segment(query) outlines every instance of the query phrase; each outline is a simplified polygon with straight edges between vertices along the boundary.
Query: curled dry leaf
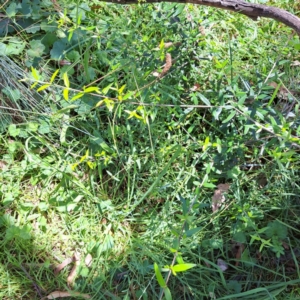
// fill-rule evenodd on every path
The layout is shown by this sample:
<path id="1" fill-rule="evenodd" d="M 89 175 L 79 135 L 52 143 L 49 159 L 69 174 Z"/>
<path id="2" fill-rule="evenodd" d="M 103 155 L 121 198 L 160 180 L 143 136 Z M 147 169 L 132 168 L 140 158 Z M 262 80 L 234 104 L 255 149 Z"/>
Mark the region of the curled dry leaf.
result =
<path id="1" fill-rule="evenodd" d="M 218 210 L 224 202 L 225 200 L 225 196 L 222 194 L 225 192 L 227 192 L 230 187 L 230 184 L 226 183 L 224 184 L 219 184 L 214 192 L 214 194 L 212 198 L 212 209 L 213 213 L 218 211 Z"/>
<path id="2" fill-rule="evenodd" d="M 196 91 L 200 89 L 200 84 L 199 83 L 195 83 L 194 86 L 189 90 L 194 91 Z"/>
<path id="3" fill-rule="evenodd" d="M 169 70 L 172 66 L 172 58 L 170 53 L 166 53 L 166 62 L 163 69 L 161 73 L 160 73 L 156 71 L 153 72 L 152 75 L 159 78 L 163 77 Z"/>
<path id="4" fill-rule="evenodd" d="M 206 32 L 204 27 L 203 26 L 199 26 L 199 31 L 202 35 L 206 35 Z"/>
<path id="5" fill-rule="evenodd" d="M 227 192 L 229 190 L 230 186 L 230 184 L 228 183 L 224 183 L 226 184 L 220 184 L 216 187 L 222 192 Z"/>
<path id="6" fill-rule="evenodd" d="M 222 271 L 223 272 L 227 270 L 228 269 L 228 265 L 225 261 L 221 259 L 217 259 L 217 264 L 220 268 Z"/>
<path id="7" fill-rule="evenodd" d="M 172 64 L 172 60 L 171 55 L 170 53 L 166 53 L 166 63 L 164 67 L 162 73 L 161 71 L 160 77 L 164 76 L 169 70 L 171 68 Z"/>
<path id="8" fill-rule="evenodd" d="M 56 275 L 64 268 L 71 263 L 72 263 L 73 259 L 72 258 L 68 258 L 66 259 L 60 264 L 55 268 L 54 273 Z"/>
<path id="9" fill-rule="evenodd" d="M 92 263 L 92 258 L 91 254 L 87 254 L 86 258 L 85 259 L 85 265 L 88 267 L 90 267 Z"/>
<path id="10" fill-rule="evenodd" d="M 41 300 L 48 299 L 66 298 L 67 297 L 80 297 L 86 299 L 91 299 L 91 296 L 87 294 L 83 294 L 76 292 L 68 292 L 58 291 L 54 291 L 47 296 L 42 298 Z"/>
<path id="11" fill-rule="evenodd" d="M 296 60 L 297 61 L 292 62 L 291 65 L 292 66 L 300 66 L 300 62 Z"/>
<path id="12" fill-rule="evenodd" d="M 245 247 L 244 244 L 237 242 L 232 245 L 232 251 L 233 255 L 237 261 L 235 262 L 235 266 L 238 266 L 239 262 L 240 258 L 241 260 L 242 254 L 243 252 Z"/>
<path id="13" fill-rule="evenodd" d="M 75 252 L 73 256 L 73 261 L 75 262 L 73 267 L 67 279 L 67 282 L 68 286 L 72 286 L 76 276 L 77 270 L 78 266 L 79 268 L 80 262 L 80 254 Z"/>
<path id="14" fill-rule="evenodd" d="M 0 169 L 4 169 L 7 165 L 7 163 L 1 160 L 0 163 Z"/>

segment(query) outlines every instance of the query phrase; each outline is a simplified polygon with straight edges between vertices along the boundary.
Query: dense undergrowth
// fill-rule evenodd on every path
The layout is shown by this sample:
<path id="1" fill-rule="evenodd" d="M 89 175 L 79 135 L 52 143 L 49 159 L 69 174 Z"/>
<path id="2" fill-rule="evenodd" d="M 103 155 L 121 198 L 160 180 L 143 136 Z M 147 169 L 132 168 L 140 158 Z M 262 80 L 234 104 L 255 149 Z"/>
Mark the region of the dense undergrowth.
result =
<path id="1" fill-rule="evenodd" d="M 0 6 L 7 17 L 0 20 L 1 107 L 0 188 L 1 212 L 0 299 L 55 299 L 55 291 L 68 292 L 73 298 L 114 299 L 164 299 L 219 299 L 295 299 L 300 296 L 299 176 L 300 121 L 299 116 L 299 75 L 300 39 L 288 28 L 271 20 L 262 19 L 256 22 L 239 15 L 191 5 L 160 4 L 154 5 L 119 6 L 91 1 L 81 4 L 75 1 L 26 0 L 21 2 L 12 0 Z M 271 3 L 299 15 L 299 5 L 295 2 L 278 0 Z M 69 257 L 69 265 L 59 270 L 54 268 Z M 69 276 L 73 265 L 77 266 L 75 278 Z"/>

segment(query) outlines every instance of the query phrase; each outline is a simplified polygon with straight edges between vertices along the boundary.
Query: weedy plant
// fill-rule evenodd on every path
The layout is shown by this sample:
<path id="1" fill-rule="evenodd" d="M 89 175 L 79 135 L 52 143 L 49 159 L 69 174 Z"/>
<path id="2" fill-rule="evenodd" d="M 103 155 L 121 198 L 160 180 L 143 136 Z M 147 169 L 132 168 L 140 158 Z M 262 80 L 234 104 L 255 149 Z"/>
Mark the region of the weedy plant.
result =
<path id="1" fill-rule="evenodd" d="M 0 229 L 2 250 L 0 255 L 1 297 L 9 299 L 31 299 L 68 297 L 103 299 L 257 299 L 295 299 L 299 293 L 299 229 L 299 112 L 297 58 L 299 54 L 299 38 L 292 35 L 291 30 L 282 26 L 278 32 L 276 22 L 261 20 L 257 24 L 243 17 L 189 5 L 162 4 L 123 7 L 96 3 L 51 2 L 43 1 L 12 2 L 5 4 L 7 31 L 0 30 L 3 37 L 0 46 L 7 52 L 0 62 L 11 66 L 16 54 L 31 71 L 25 72 L 15 68 L 5 78 L 8 88 L 2 89 L 6 110 L 16 110 L 21 119 L 13 120 L 13 114 L 4 120 L 0 154 L 1 206 Z"/>

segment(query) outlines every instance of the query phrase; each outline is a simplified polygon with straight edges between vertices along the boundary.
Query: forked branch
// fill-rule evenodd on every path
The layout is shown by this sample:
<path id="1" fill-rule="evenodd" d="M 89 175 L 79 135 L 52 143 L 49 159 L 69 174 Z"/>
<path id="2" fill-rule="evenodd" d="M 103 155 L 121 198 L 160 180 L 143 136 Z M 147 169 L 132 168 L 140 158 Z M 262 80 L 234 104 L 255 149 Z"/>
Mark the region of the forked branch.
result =
<path id="1" fill-rule="evenodd" d="M 99 0 L 102 2 L 109 2 L 119 4 L 136 4 L 157 3 L 162 2 L 185 3 L 190 3 L 200 5 L 209 6 L 213 7 L 232 11 L 243 14 L 249 17 L 254 20 L 257 20 L 258 17 L 270 18 L 280 22 L 295 30 L 300 37 L 300 18 L 285 10 L 275 7 L 264 5 L 251 3 L 241 0 L 148 0 L 144 1 L 134 0 Z"/>

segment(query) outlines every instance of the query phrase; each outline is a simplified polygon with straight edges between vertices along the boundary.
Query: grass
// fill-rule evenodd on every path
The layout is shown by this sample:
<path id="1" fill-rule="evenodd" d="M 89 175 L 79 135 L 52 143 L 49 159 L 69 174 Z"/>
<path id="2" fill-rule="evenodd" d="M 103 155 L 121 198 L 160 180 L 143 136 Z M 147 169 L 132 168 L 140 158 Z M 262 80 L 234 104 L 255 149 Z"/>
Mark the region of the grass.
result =
<path id="1" fill-rule="evenodd" d="M 71 297 L 81 299 L 88 295 L 94 299 L 168 299 L 168 290 L 175 299 L 298 299 L 299 295 L 299 112 L 299 75 L 294 64 L 299 58 L 299 39 L 287 28 L 273 21 L 262 19 L 257 23 L 242 16 L 190 5 L 174 7 L 170 4 L 142 5 L 123 7 L 107 4 L 82 4 L 57 2 L 62 7 L 67 7 L 67 20 L 43 0 L 38 13 L 33 9 L 27 25 L 31 28 L 4 35 L 0 41 L 7 52 L 0 62 L 17 61 L 25 81 L 19 82 L 20 76 L 9 75 L 8 84 L 20 92 L 35 94 L 38 88 L 48 83 L 56 69 L 61 69 L 47 89 L 41 91 L 39 104 L 22 97 L 14 104 L 1 97 L 1 105 L 8 109 L 16 107 L 23 119 L 14 119 L 12 114 L 2 122 L 0 156 L 1 207 L 0 224 L 0 299 L 55 299 L 54 291 L 69 292 Z M 167 53 L 172 55 L 172 67 L 161 79 L 152 75 L 163 71 Z M 11 36 L 25 45 L 18 55 L 11 53 Z M 297 14 L 297 7 L 278 0 L 273 3 Z M 85 86 L 99 89 L 72 100 Z M 71 268 L 75 265 L 74 254 L 80 255 L 75 277 L 70 279 Z M 56 273 L 55 268 L 66 259 L 74 260 Z M 10 13 L 15 9 L 17 17 L 22 13 L 8 3 L 4 8 Z M 222 193 L 218 184 L 229 184 L 230 188 Z M 63 91 L 68 87 L 66 81 L 70 81 L 69 100 Z M 155 262 L 159 267 L 163 282 L 154 270 Z M 84 261 L 89 254 L 92 258 L 91 265 Z M 193 268 L 183 271 L 186 264 L 192 264 Z M 216 212 L 211 208 L 216 200 Z M 59 66 L 62 59 L 68 63 Z M 167 48 L 166 42 L 175 43 Z M 34 82 L 39 83 L 29 90 Z"/>

